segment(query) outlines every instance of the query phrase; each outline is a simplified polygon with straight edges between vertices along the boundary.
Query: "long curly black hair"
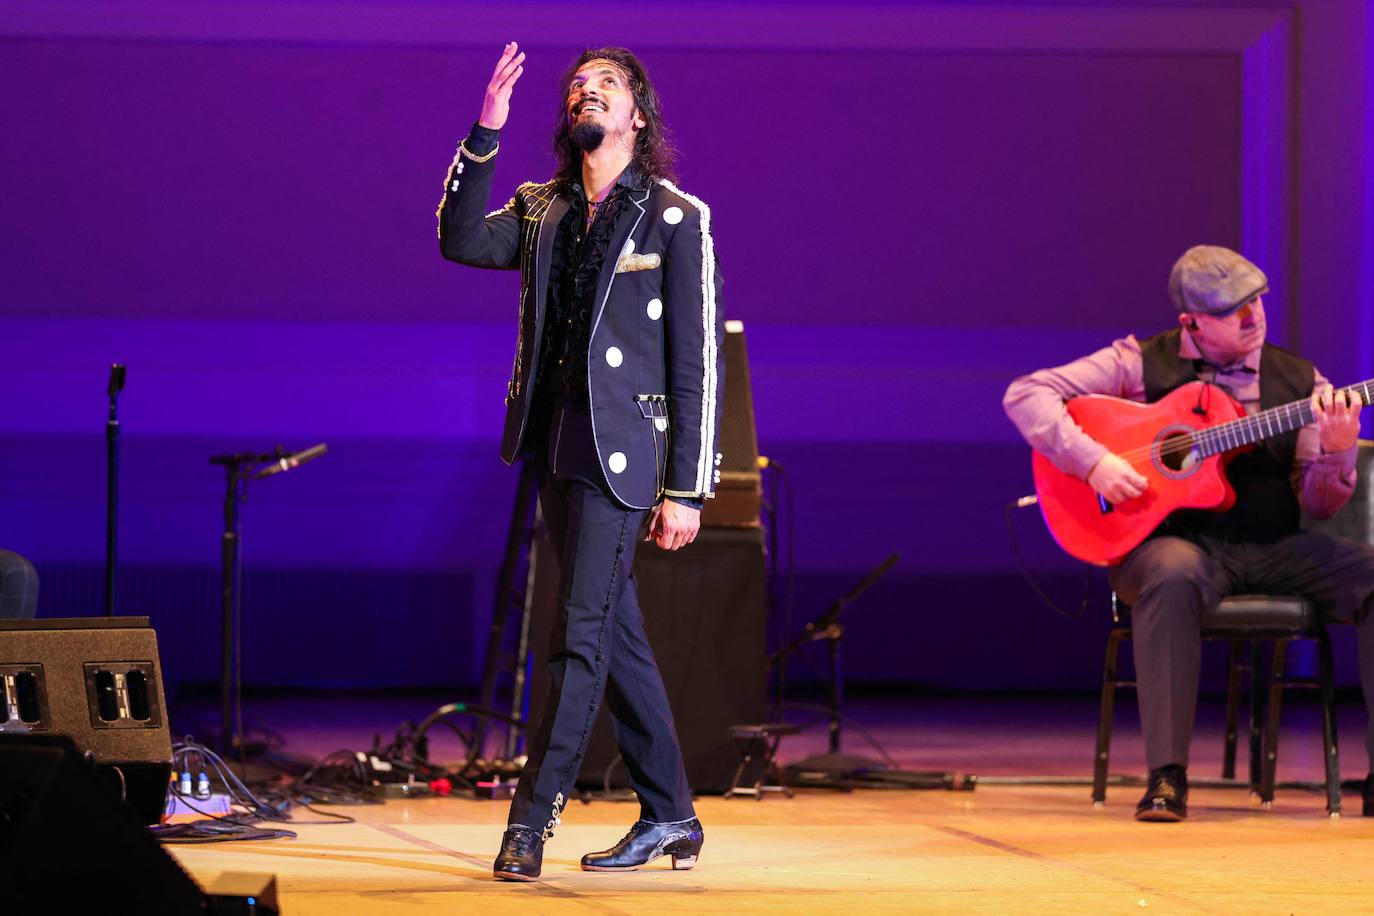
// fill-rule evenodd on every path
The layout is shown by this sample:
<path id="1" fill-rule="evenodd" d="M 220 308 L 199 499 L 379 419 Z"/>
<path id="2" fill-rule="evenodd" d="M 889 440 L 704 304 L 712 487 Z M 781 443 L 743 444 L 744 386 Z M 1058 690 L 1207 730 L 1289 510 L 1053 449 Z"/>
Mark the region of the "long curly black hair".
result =
<path id="1" fill-rule="evenodd" d="M 607 60 L 622 70 L 627 77 L 636 106 L 647 125 L 636 134 L 633 162 L 652 180 L 675 178 L 675 151 L 662 118 L 660 100 L 643 64 L 631 51 L 620 47 L 604 47 L 585 50 L 566 70 L 561 80 L 562 94 L 553 144 L 558 165 L 556 179 L 568 185 L 581 179 L 581 150 L 572 142 L 567 107 L 573 77 L 581 67 L 591 60 Z"/>

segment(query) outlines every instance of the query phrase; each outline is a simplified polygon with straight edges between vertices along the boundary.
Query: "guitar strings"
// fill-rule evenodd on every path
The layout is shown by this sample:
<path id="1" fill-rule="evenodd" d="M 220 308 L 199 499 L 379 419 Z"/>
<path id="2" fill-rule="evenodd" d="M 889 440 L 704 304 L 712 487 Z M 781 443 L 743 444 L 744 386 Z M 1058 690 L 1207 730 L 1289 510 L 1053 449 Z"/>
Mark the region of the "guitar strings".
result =
<path id="1" fill-rule="evenodd" d="M 1307 421 L 1283 430 L 1284 420 L 1292 420 L 1292 416 L 1281 416 L 1267 412 L 1182 434 L 1156 446 L 1154 442 L 1119 453 L 1121 457 L 1129 459 L 1147 457 L 1153 454 L 1168 455 L 1189 452 L 1201 445 L 1217 444 L 1227 446 L 1226 440 L 1238 441 L 1239 445 L 1250 444 L 1245 434 L 1252 429 L 1261 434 L 1259 438 L 1275 434 L 1271 429 L 1277 425 L 1282 433 L 1310 424 L 1310 418 L 1298 417 Z M 1229 446 L 1220 450 L 1225 451 L 1238 446 Z M 1261 419 L 1271 422 L 1261 423 Z"/>
<path id="2" fill-rule="evenodd" d="M 1200 446 L 1221 445 L 1220 449 L 1203 457 L 1210 457 L 1273 435 L 1291 431 L 1311 424 L 1314 418 L 1309 401 L 1297 401 L 1180 435 L 1158 446 L 1152 442 L 1118 454 L 1130 463 L 1156 455 L 1163 456 L 1189 453 Z M 1358 391 L 1366 404 L 1371 400 L 1370 387 L 1374 382 L 1364 382 L 1337 390 L 1336 394 L 1343 394 Z M 1295 419 L 1302 422 L 1284 429 L 1285 424 Z M 1253 431 L 1260 434 L 1251 440 L 1246 434 Z M 1228 445 L 1226 440 L 1237 441 L 1239 445 Z M 1279 427 L 1280 433 L 1272 431 L 1275 426 Z"/>

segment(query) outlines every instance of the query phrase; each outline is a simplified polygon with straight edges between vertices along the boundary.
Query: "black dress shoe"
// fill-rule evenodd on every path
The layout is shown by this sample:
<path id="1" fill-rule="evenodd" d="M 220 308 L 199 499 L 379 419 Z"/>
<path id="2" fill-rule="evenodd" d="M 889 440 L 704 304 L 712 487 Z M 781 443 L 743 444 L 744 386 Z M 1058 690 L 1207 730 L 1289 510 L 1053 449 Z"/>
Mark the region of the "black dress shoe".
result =
<path id="1" fill-rule="evenodd" d="M 704 839 L 703 827 L 697 818 L 670 824 L 656 824 L 641 820 L 636 822 L 625 837 L 611 849 L 585 855 L 581 861 L 581 869 L 591 871 L 633 871 L 664 855 L 671 855 L 673 870 L 685 870 L 695 867 Z"/>
<path id="2" fill-rule="evenodd" d="M 1148 788 L 1137 807 L 1135 817 L 1141 821 L 1176 822 L 1187 818 L 1187 799 L 1188 791 L 1186 769 L 1177 765 L 1167 765 L 1150 772 Z"/>
<path id="3" fill-rule="evenodd" d="M 501 851 L 496 858 L 493 869 L 494 876 L 503 880 L 529 881 L 539 877 L 541 872 L 543 840 L 540 831 L 521 825 L 510 825 L 503 836 Z"/>
<path id="4" fill-rule="evenodd" d="M 1370 773 L 1364 782 L 1362 790 L 1362 815 L 1368 817 L 1374 817 L 1374 773 Z"/>

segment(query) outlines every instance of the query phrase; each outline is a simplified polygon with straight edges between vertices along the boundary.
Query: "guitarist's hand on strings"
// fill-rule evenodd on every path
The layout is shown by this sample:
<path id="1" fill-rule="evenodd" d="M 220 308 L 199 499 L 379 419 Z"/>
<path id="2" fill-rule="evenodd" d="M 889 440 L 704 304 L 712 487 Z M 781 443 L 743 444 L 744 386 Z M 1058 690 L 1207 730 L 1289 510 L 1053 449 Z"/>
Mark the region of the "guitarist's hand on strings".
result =
<path id="1" fill-rule="evenodd" d="M 1359 413 L 1364 403 L 1358 390 L 1349 389 L 1337 394 L 1331 385 L 1326 384 L 1313 393 L 1311 403 L 1316 425 L 1319 431 L 1321 448 L 1327 454 L 1345 451 L 1355 445 L 1360 430 Z"/>
<path id="2" fill-rule="evenodd" d="M 1114 505 L 1131 498 L 1141 496 L 1148 487 L 1148 480 L 1139 473 L 1124 459 L 1118 455 L 1109 452 L 1100 459 L 1090 472 L 1086 481 L 1097 493 Z"/>

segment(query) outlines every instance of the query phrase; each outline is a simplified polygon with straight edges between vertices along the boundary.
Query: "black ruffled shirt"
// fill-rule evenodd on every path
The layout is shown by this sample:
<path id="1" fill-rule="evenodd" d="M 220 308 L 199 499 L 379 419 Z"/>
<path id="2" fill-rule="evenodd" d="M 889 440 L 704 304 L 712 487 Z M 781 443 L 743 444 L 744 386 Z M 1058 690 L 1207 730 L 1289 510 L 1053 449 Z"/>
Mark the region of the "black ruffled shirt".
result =
<path id="1" fill-rule="evenodd" d="M 625 209 L 626 189 L 634 180 L 623 174 L 620 180 L 594 209 L 590 207 L 580 184 L 572 183 L 567 189 L 571 204 L 557 227 L 552 253 L 546 313 L 537 386 L 553 393 L 558 400 L 585 408 L 589 405 L 587 360 L 591 327 L 596 307 L 595 297 L 602 267 L 607 257 L 616 222 Z"/>
<path id="2" fill-rule="evenodd" d="M 570 199 L 570 206 L 557 227 L 552 252 L 546 313 L 535 377 L 536 399 L 550 398 L 585 409 L 589 407 L 587 356 L 598 281 L 618 221 L 625 211 L 627 190 L 647 188 L 647 180 L 633 163 L 620 176 L 602 201 L 591 208 L 581 185 L 574 181 L 560 191 Z M 486 155 L 496 148 L 499 132 L 475 124 L 465 145 L 475 155 Z"/>

